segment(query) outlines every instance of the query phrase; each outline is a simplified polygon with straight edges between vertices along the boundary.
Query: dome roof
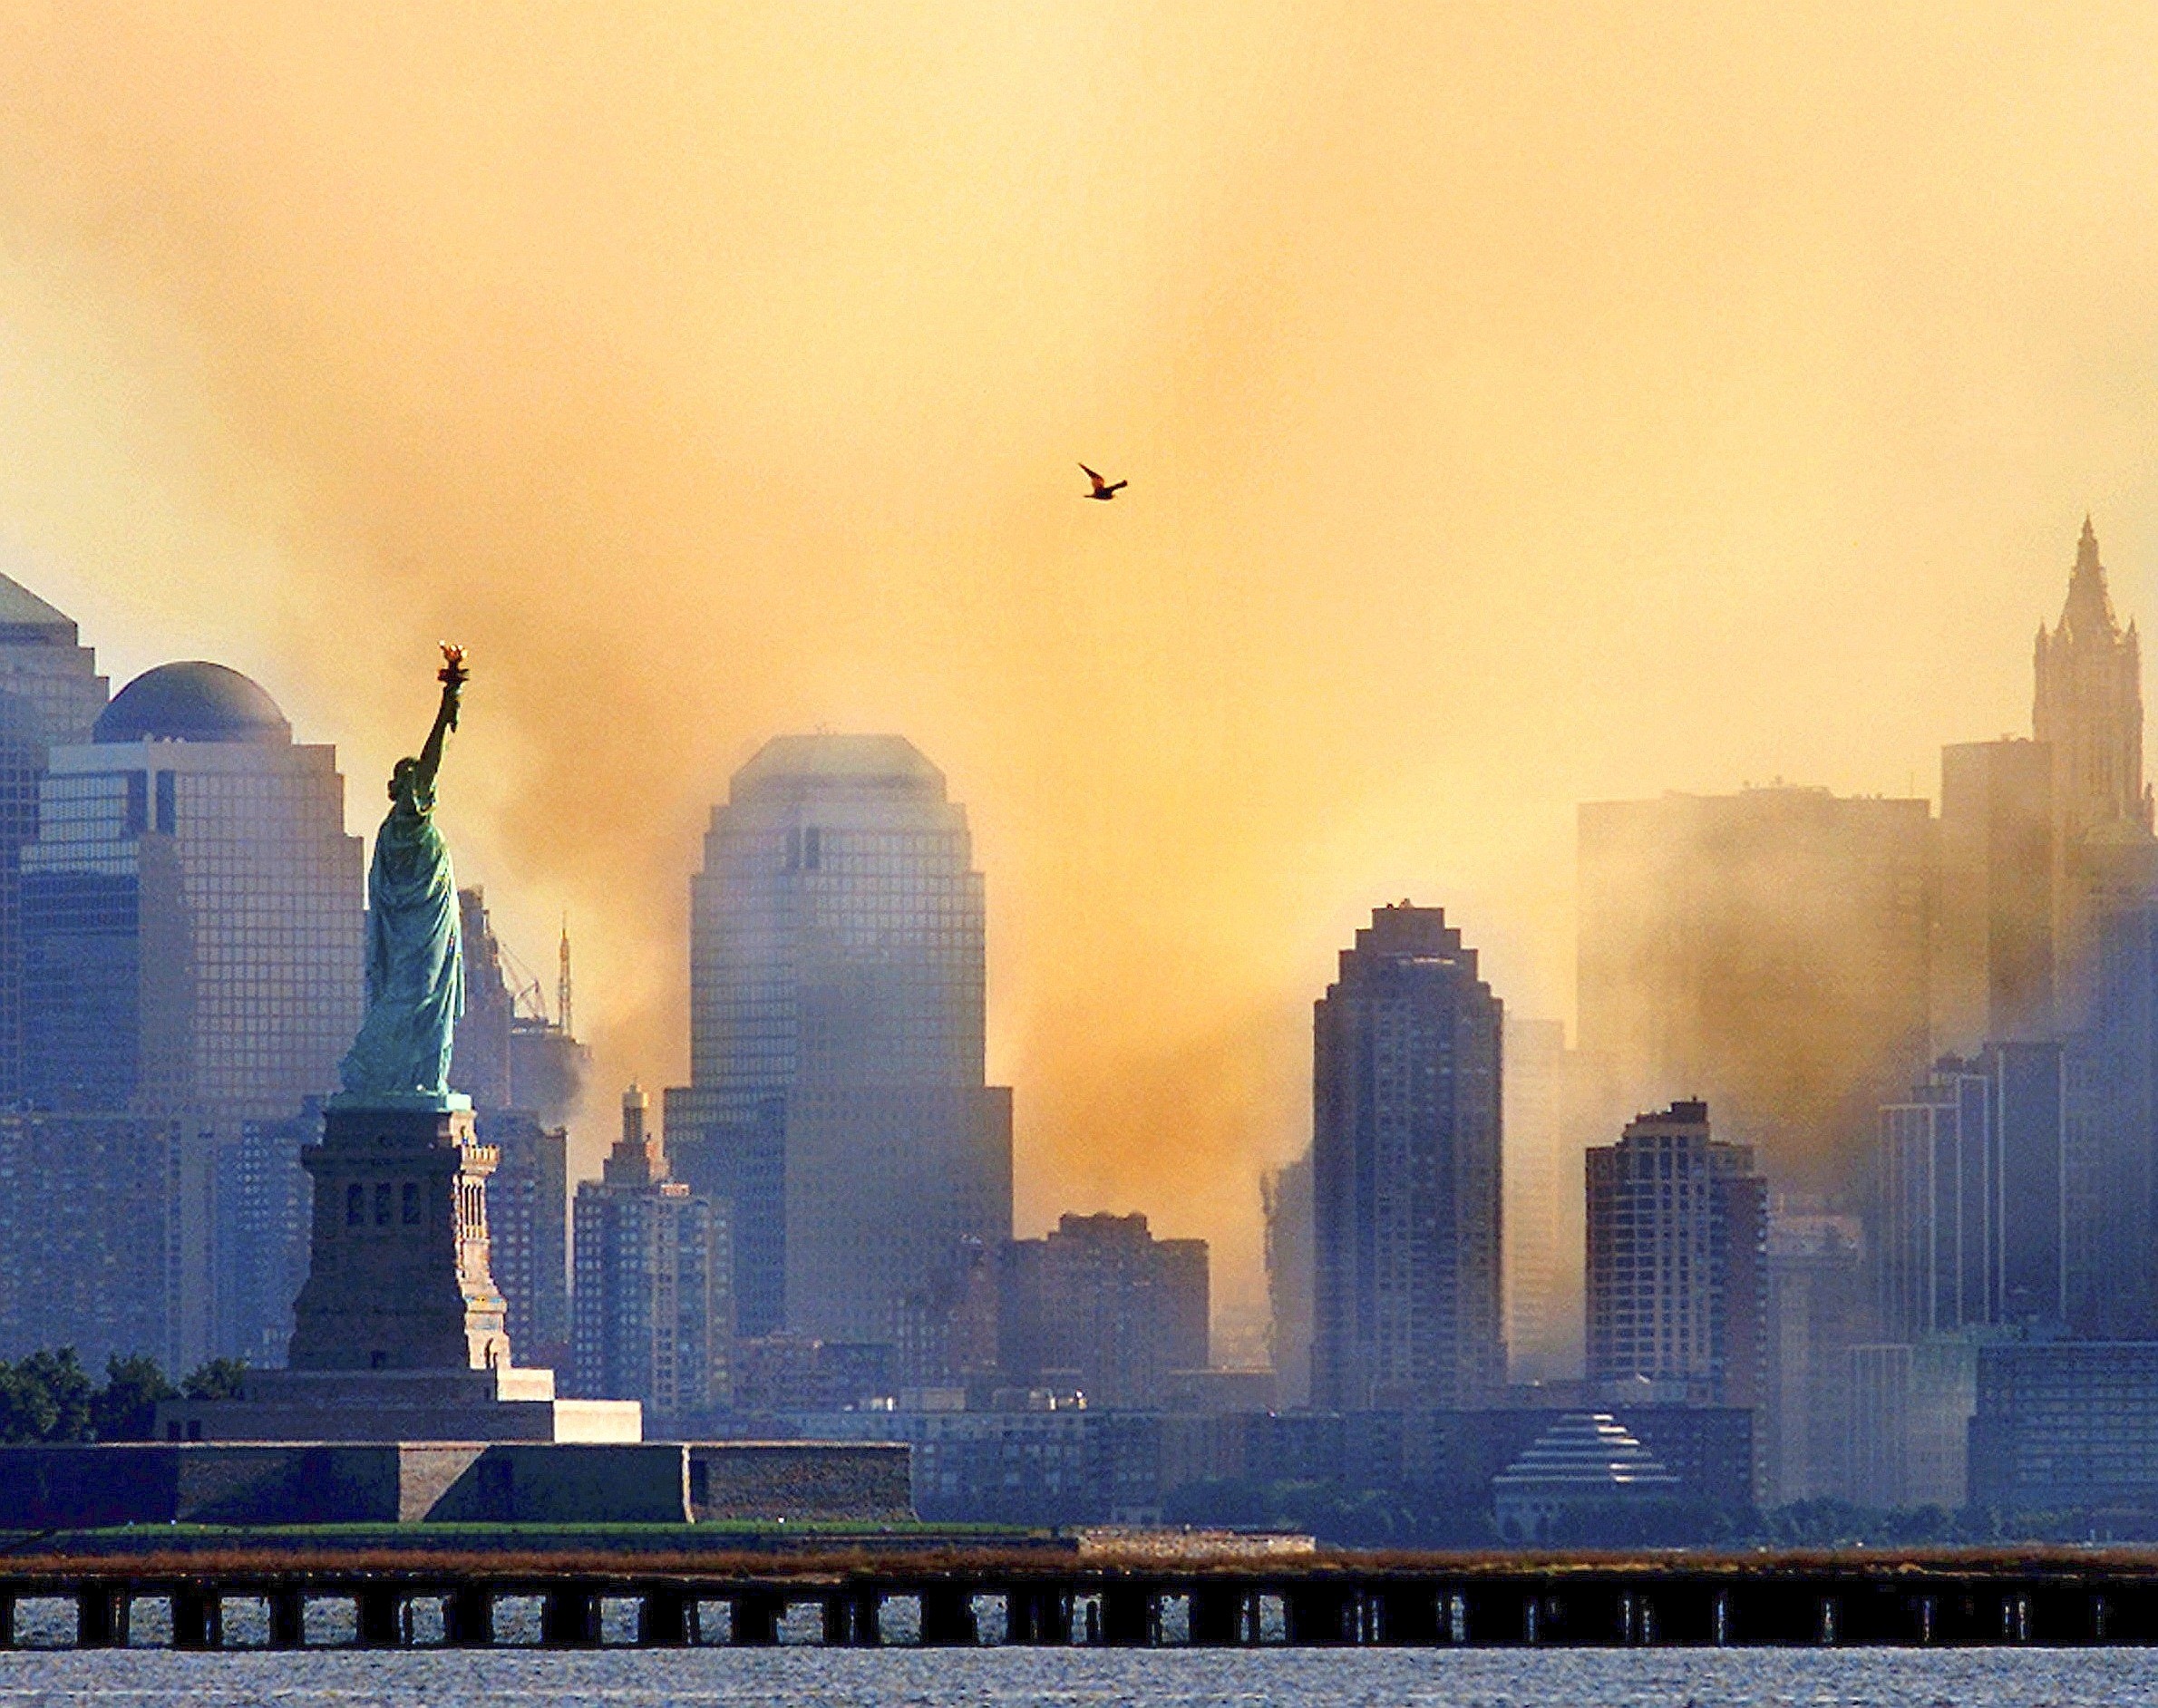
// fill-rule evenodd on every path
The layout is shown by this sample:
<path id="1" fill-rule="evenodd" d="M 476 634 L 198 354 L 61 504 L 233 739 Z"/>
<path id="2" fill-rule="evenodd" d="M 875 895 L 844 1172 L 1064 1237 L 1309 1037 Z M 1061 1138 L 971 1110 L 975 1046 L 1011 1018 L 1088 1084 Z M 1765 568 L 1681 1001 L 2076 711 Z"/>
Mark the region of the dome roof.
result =
<path id="1" fill-rule="evenodd" d="M 200 660 L 159 665 L 134 679 L 112 700 L 94 724 L 93 740 L 102 743 L 126 743 L 146 739 L 270 743 L 289 742 L 290 725 L 268 694 L 248 677 L 224 666 Z"/>
<path id="2" fill-rule="evenodd" d="M 945 787 L 944 774 L 908 740 L 899 736 L 820 733 L 773 737 L 733 776 L 730 794 L 733 799 L 753 798 L 775 791 L 792 791 L 821 784 L 928 793 L 941 800 Z"/>

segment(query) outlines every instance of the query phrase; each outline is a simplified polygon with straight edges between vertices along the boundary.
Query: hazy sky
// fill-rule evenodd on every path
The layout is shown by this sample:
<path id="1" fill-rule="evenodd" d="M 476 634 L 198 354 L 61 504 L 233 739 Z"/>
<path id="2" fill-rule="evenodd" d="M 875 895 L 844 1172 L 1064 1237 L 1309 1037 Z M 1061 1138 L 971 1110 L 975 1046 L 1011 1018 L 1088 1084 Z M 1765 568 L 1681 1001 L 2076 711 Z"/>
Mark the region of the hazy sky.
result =
<path id="1" fill-rule="evenodd" d="M 1370 906 L 1405 896 L 1447 907 L 1517 1013 L 1571 1011 L 1574 802 L 1783 777 L 1867 792 L 1933 789 L 1939 743 L 2027 729 L 2030 636 L 2057 608 L 2083 511 L 2094 511 L 2123 610 L 2147 614 L 2158 550 L 2158 7 L 1140 3 L 77 6 L 0 0 L 0 555 L 79 620 L 117 680 L 170 656 L 214 656 L 256 674 L 308 738 L 340 746 L 357 830 L 373 828 L 387 764 L 425 728 L 437 637 L 468 643 L 476 672 L 444 798 L 462 875 L 485 882 L 514 947 L 544 968 L 567 907 L 606 1086 L 684 1072 L 686 880 L 725 776 L 767 734 L 822 725 L 909 734 L 969 807 L 991 899 L 991 1072 L 1016 1086 L 1021 1221 L 1107 1207 L 1218 1241 L 1218 1297 L 1255 1291 L 1258 1169 L 1308 1136 L 1308 1004 Z M 1113 506 L 1082 502 L 1078 458 L 1132 482 Z"/>

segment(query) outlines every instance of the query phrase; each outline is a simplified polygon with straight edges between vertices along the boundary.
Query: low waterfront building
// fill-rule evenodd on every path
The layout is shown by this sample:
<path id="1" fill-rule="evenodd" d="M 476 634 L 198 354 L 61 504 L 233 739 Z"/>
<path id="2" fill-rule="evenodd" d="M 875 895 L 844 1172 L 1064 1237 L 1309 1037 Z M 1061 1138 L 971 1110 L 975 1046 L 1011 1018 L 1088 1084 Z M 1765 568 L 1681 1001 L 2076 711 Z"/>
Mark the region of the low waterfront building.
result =
<path id="1" fill-rule="evenodd" d="M 2055 1342 L 1984 1346 L 1976 1353 L 1974 1412 L 1969 1429 L 1969 1499 L 1973 1506 L 2008 1514 L 2086 1515 L 2094 1520 L 2127 1523 L 2139 1532 L 2158 1520 L 2158 1342 Z"/>

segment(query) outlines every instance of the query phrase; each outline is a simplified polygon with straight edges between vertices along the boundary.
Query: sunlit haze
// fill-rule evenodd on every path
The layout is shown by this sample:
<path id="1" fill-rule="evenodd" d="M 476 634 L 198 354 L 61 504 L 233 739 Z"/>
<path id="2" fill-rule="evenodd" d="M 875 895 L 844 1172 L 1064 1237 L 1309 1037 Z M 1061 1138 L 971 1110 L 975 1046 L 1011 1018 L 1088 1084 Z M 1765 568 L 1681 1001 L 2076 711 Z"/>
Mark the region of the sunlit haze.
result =
<path id="1" fill-rule="evenodd" d="M 2151 617 L 2158 540 L 2158 11 L 2148 6 L 1016 5 L 84 7 L 0 4 L 0 566 L 76 617 L 115 683 L 170 657 L 213 657 L 258 677 L 307 740 L 337 744 L 354 830 L 372 830 L 389 764 L 425 733 L 438 638 L 470 646 L 474 677 L 444 781 L 444 830 L 513 948 L 545 971 L 566 911 L 602 1092 L 685 1075 L 688 877 L 728 773 L 772 733 L 820 728 L 907 734 L 967 804 L 989 893 L 990 1078 L 1015 1086 L 1019 1225 L 1034 1232 L 1063 1209 L 1145 1209 L 1160 1232 L 1215 1240 L 1218 1303 L 1247 1314 L 1259 1296 L 1258 1174 L 1309 1139 L 1310 1003 L 1374 904 L 1443 905 L 1513 1014 L 1572 1014 L 1575 803 L 1788 779 L 1859 793 L 1934 793 L 1940 743 L 2029 731 L 2031 636 L 2057 609 L 2083 514 L 2093 513 L 2123 616 Z M 1089 504 L 1079 460 L 1131 486 Z"/>

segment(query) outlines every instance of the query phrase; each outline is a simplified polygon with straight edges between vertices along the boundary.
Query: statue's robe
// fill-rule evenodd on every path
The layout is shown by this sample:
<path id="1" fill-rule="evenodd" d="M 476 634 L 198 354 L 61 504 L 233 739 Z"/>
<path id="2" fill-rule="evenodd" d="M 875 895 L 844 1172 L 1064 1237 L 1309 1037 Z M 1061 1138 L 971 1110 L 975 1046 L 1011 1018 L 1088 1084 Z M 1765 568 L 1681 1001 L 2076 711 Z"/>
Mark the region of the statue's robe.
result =
<path id="1" fill-rule="evenodd" d="M 433 791 L 406 783 L 377 832 L 369 875 L 366 973 L 368 1007 L 361 1031 L 339 1067 L 344 1089 L 353 1094 L 446 1093 L 455 1025 L 465 1005 L 459 907 L 450 853 L 433 820 Z"/>

